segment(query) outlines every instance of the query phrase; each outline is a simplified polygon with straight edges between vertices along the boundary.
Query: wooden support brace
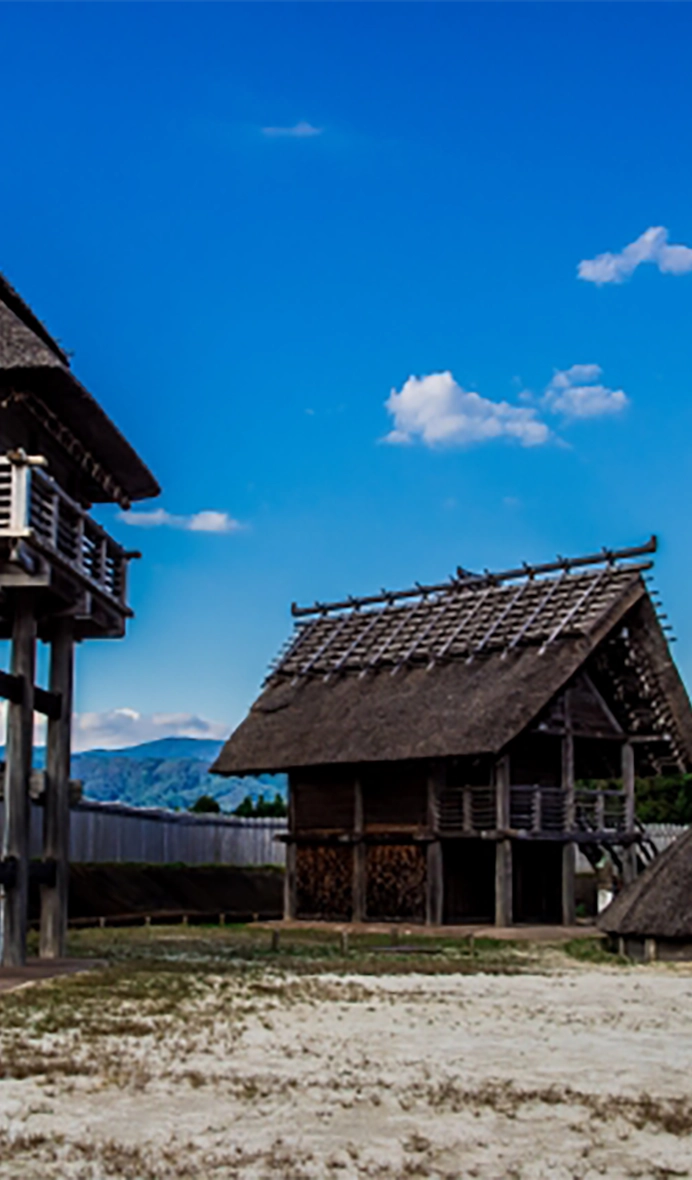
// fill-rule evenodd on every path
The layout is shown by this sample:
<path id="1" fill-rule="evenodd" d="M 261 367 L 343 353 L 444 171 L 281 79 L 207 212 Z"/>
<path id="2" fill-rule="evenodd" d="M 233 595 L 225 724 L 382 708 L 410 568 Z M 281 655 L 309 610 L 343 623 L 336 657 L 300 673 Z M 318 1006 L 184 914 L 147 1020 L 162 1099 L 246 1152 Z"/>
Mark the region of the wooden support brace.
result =
<path id="1" fill-rule="evenodd" d="M 33 710 L 55 720 L 60 716 L 62 704 L 60 694 L 46 690 L 34 685 L 33 692 Z M 0 670 L 0 697 L 16 704 L 21 704 L 23 699 L 24 683 L 22 677 Z"/>

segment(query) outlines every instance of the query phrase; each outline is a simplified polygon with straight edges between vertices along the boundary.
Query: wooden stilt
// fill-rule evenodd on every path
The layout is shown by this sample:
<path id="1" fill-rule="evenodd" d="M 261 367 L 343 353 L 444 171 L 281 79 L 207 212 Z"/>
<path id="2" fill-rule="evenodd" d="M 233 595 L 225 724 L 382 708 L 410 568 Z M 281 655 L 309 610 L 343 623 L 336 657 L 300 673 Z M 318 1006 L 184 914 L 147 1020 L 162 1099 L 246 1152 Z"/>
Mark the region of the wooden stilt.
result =
<path id="1" fill-rule="evenodd" d="M 496 845 L 495 900 L 495 926 L 504 927 L 511 926 L 513 921 L 512 858 L 512 845 L 510 840 L 499 840 Z"/>
<path id="2" fill-rule="evenodd" d="M 442 847 L 438 838 L 427 845 L 426 864 L 426 925 L 441 925 L 443 917 L 443 868 Z M 430 834 L 436 835 L 438 824 L 437 820 L 439 795 L 444 784 L 444 769 L 435 768 L 429 773 L 427 787 L 427 824 Z"/>
<path id="3" fill-rule="evenodd" d="M 21 701 L 8 701 L 5 785 L 5 819 L 3 841 L 3 857 L 14 860 L 16 872 L 14 883 L 5 886 L 2 904 L 2 963 L 7 966 L 22 966 L 26 960 L 26 938 L 28 891 L 30 806 L 29 801 L 29 783 L 31 771 L 33 738 L 33 705 L 36 641 L 36 621 L 32 596 L 25 593 L 16 597 L 12 633 L 11 672 L 22 680 Z"/>
<path id="4" fill-rule="evenodd" d="M 625 796 L 625 827 L 628 834 L 634 833 L 635 827 L 635 772 L 634 749 L 630 741 L 622 743 L 621 762 L 623 785 Z"/>
<path id="5" fill-rule="evenodd" d="M 284 883 L 284 918 L 289 919 L 295 918 L 297 913 L 296 866 L 297 853 L 295 843 L 291 842 L 286 844 L 286 863 Z M 295 797 L 293 785 L 289 776 L 287 805 L 288 803 L 288 829 L 289 837 L 295 837 L 296 826 L 295 821 Z"/>
<path id="6" fill-rule="evenodd" d="M 569 833 L 574 831 L 576 823 L 575 800 L 574 745 L 570 707 L 570 693 L 568 688 L 564 696 L 565 724 L 565 733 L 562 739 L 561 767 L 561 783 L 564 796 L 564 821 L 565 831 Z M 564 844 L 562 855 L 562 924 L 569 926 L 574 925 L 576 918 L 575 891 L 576 845 L 572 842 Z"/>
<path id="7" fill-rule="evenodd" d="M 496 847 L 495 897 L 495 924 L 502 927 L 511 925 L 513 920 L 512 844 L 509 838 L 499 838 Z M 496 761 L 495 776 L 497 828 L 499 832 L 507 831 L 510 826 L 510 757 L 506 755 Z"/>
<path id="8" fill-rule="evenodd" d="M 621 757 L 621 768 L 625 801 L 625 830 L 631 836 L 635 830 L 635 771 L 634 748 L 631 742 L 627 741 L 622 744 Z M 623 850 L 623 880 L 626 885 L 635 879 L 637 870 L 636 853 L 635 845 L 631 843 Z"/>
<path id="9" fill-rule="evenodd" d="M 354 831 L 355 841 L 353 848 L 352 921 L 357 922 L 362 922 L 366 920 L 367 895 L 366 866 L 366 848 L 362 838 L 364 830 L 364 817 L 362 783 L 357 777 L 354 783 Z"/>
<path id="10" fill-rule="evenodd" d="M 43 857 L 55 864 L 55 883 L 41 886 L 41 917 L 39 955 L 45 958 L 59 958 L 65 956 L 68 909 L 69 841 L 70 816 L 69 799 L 74 636 L 72 620 L 66 618 L 58 622 L 51 644 L 50 689 L 61 696 L 61 715 L 48 721 L 46 768 L 46 786 L 43 837 Z"/>

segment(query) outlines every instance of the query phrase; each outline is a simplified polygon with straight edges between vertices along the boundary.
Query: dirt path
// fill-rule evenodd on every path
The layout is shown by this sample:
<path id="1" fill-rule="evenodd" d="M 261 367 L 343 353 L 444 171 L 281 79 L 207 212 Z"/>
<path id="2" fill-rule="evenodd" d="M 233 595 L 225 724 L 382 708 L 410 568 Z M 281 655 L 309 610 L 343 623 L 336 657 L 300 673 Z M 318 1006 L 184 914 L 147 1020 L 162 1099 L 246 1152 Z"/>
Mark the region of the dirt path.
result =
<path id="1" fill-rule="evenodd" d="M 147 1015 L 146 1003 L 121 1002 L 115 1024 L 100 1029 L 90 1011 L 81 1036 L 70 1028 L 22 1030 L 23 1052 L 45 1055 L 43 1072 L 0 1084 L 0 1177 L 119 1177 L 141 1180 L 188 1177 L 290 1178 L 422 1177 L 563 1178 L 692 1176 L 692 973 L 679 969 L 655 967 L 621 970 L 576 968 L 552 975 L 285 976 L 264 971 L 201 981 L 183 1008 Z"/>

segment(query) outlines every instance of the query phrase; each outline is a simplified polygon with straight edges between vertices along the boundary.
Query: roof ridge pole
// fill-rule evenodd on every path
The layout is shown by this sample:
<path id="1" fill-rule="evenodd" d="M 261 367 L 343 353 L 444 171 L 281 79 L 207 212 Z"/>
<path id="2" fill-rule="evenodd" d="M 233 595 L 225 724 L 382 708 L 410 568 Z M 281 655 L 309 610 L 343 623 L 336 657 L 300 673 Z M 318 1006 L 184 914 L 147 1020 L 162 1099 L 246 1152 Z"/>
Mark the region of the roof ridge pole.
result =
<path id="1" fill-rule="evenodd" d="M 606 562 L 610 565 L 619 560 L 624 560 L 655 552 L 657 548 L 657 537 L 653 535 L 644 545 L 618 550 L 603 549 L 598 553 L 572 558 L 559 557 L 553 562 L 530 566 L 525 563 L 521 567 L 497 572 L 485 571 L 480 575 L 451 577 L 447 582 L 425 586 L 420 584 L 400 591 L 391 591 L 364 597 L 354 597 L 331 603 L 316 603 L 308 607 L 301 607 L 293 602 L 291 606 L 291 613 L 295 617 L 381 603 L 403 598 L 447 592 L 506 581 L 535 576 L 588 565 L 599 565 Z"/>

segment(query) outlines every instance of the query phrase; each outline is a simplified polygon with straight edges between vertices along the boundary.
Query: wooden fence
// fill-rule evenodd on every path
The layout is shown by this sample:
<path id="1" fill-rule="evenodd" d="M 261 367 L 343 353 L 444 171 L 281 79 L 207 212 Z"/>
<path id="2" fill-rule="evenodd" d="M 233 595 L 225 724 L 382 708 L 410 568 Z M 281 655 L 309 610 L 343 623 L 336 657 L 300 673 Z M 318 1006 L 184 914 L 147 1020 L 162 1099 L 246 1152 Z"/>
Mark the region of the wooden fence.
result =
<path id="1" fill-rule="evenodd" d="M 70 840 L 70 860 L 77 863 L 135 862 L 169 864 L 284 865 L 286 847 L 274 837 L 286 830 L 286 820 L 279 818 L 254 819 L 214 815 L 195 815 L 151 808 L 137 808 L 115 803 L 102 803 L 83 800 L 71 809 Z M 30 851 L 32 857 L 40 857 L 43 808 L 32 803 Z M 0 802 L 0 834 L 2 830 L 4 805 Z"/>

